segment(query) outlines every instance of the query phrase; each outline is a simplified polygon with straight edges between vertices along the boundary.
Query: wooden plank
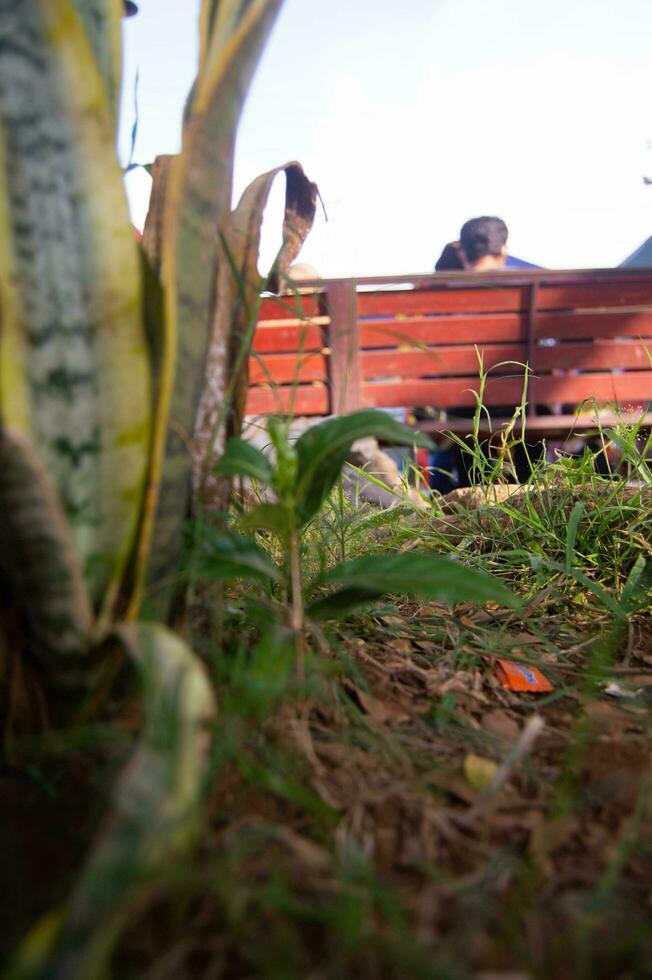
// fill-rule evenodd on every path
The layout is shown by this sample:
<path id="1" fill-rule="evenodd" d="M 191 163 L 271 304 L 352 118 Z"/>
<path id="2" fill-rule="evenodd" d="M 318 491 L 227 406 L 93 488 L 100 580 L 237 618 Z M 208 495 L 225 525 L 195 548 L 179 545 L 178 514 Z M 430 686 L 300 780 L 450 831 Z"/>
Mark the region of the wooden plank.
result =
<path id="1" fill-rule="evenodd" d="M 361 317 L 417 314 L 514 312 L 528 309 L 529 285 L 501 285 L 497 280 L 488 285 L 486 278 L 480 284 L 447 284 L 437 288 L 414 290 L 381 290 L 359 293 L 358 300 L 359 313 Z M 556 284 L 540 283 L 537 305 L 538 311 L 640 307 L 652 309 L 652 280 L 643 280 Z"/>
<path id="2" fill-rule="evenodd" d="M 326 385 L 300 385 L 271 388 L 266 386 L 250 388 L 246 405 L 246 415 L 270 414 L 325 415 L 329 414 L 329 404 L 328 389 Z"/>
<path id="3" fill-rule="evenodd" d="M 547 375 L 539 380 L 539 402 L 543 404 L 559 403 L 578 404 L 586 399 L 593 398 L 602 403 L 618 402 L 622 408 L 635 402 L 646 402 L 652 400 L 652 369 L 642 371 L 629 371 L 621 374 L 609 373 L 589 373 L 556 377 Z"/>
<path id="4" fill-rule="evenodd" d="M 512 314 L 513 315 L 466 317 L 461 316 L 422 318 L 386 318 L 375 321 L 357 321 L 361 348 L 395 347 L 403 343 L 432 344 L 474 343 L 525 340 L 526 334 L 526 319 L 524 315 Z"/>
<path id="5" fill-rule="evenodd" d="M 422 350 L 365 351 L 361 356 L 362 376 L 365 381 L 385 377 L 420 378 L 431 375 L 471 375 L 479 369 L 475 346 L 444 346 Z M 533 368 L 537 373 L 561 369 L 589 371 L 620 369 L 644 369 L 651 366 L 645 344 L 611 341 L 565 343 L 547 347 L 535 347 Z M 482 354 L 485 370 L 506 361 L 525 362 L 526 344 L 503 344 L 487 346 L 478 344 L 478 351 Z"/>
<path id="6" fill-rule="evenodd" d="M 531 366 L 537 374 L 555 369 L 593 371 L 619 369 L 645 369 L 650 367 L 650 360 L 643 344 L 603 340 L 602 341 L 579 343 L 563 343 L 547 347 L 535 347 L 534 352 L 534 362 Z"/>
<path id="7" fill-rule="evenodd" d="M 466 282 L 456 285 L 435 289 L 362 292 L 358 293 L 358 312 L 360 317 L 378 316 L 383 317 L 400 314 L 486 313 L 515 312 L 527 310 L 529 291 L 528 286 L 499 286 L 492 284 L 490 288 L 484 281 L 482 285 L 470 286 Z"/>
<path id="8" fill-rule="evenodd" d="M 517 314 L 500 316 L 496 315 L 461 316 L 422 318 L 388 318 L 376 321 L 358 321 L 361 349 L 394 347 L 403 343 L 430 344 L 504 342 L 526 340 L 526 316 Z M 540 339 L 582 339 L 626 337 L 649 339 L 652 352 L 652 313 L 635 312 L 631 313 L 558 313 L 538 314 L 535 323 L 535 338 Z"/>
<path id="9" fill-rule="evenodd" d="M 614 337 L 652 338 L 652 312 L 644 312 L 605 313 L 601 312 L 577 313 L 537 314 L 535 326 L 535 335 L 538 339 L 547 338 L 568 339 L 591 339 L 601 337 Z"/>
<path id="10" fill-rule="evenodd" d="M 646 281 L 652 284 L 652 271 L 647 269 L 615 268 L 550 270 L 546 269 L 520 269 L 508 267 L 501 269 L 482 272 L 457 271 L 453 272 L 419 273 L 404 272 L 391 275 L 369 276 L 355 277 L 357 286 L 397 287 L 432 288 L 435 284 L 439 289 L 443 285 L 460 284 L 464 285 L 482 283 L 493 285 L 497 283 L 519 284 L 536 280 L 542 283 L 590 283 L 606 281 Z M 312 286 L 317 288 L 324 287 L 341 280 L 334 278 L 319 277 L 321 279 L 301 282 L 302 288 Z"/>
<path id="11" fill-rule="evenodd" d="M 563 434 L 570 436 L 573 432 L 595 431 L 621 423 L 633 425 L 641 423 L 642 428 L 650 428 L 652 424 L 652 413 L 622 413 L 617 415 L 610 412 L 599 411 L 599 424 L 595 414 L 574 414 L 535 416 L 527 420 L 526 432 L 535 433 L 540 436 Z M 473 420 L 452 417 L 446 420 L 435 420 L 417 423 L 415 429 L 432 433 L 444 433 L 448 431 L 460 434 L 470 434 Z M 484 435 L 496 433 L 512 422 L 510 418 L 492 418 L 490 424 L 484 416 L 480 421 L 479 432 Z M 516 433 L 520 432 L 521 426 L 519 419 L 515 427 Z"/>
<path id="12" fill-rule="evenodd" d="M 601 308 L 628 307 L 645 307 L 652 308 L 652 283 L 651 279 L 633 280 L 626 279 L 621 281 L 600 281 L 577 284 L 549 284 L 541 283 L 539 287 L 538 310 L 589 308 L 593 310 Z"/>
<path id="13" fill-rule="evenodd" d="M 362 400 L 365 407 L 394 407 L 433 406 L 445 408 L 454 407 L 471 407 L 476 404 L 471 389 L 478 391 L 479 381 L 477 375 L 452 379 L 416 380 L 393 382 L 366 382 L 362 384 Z M 489 380 L 485 393 L 485 404 L 490 405 L 514 405 L 520 402 L 523 383 L 522 376 L 498 378 Z"/>
<path id="14" fill-rule="evenodd" d="M 419 351 L 409 350 L 377 351 L 363 352 L 361 356 L 361 368 L 362 376 L 365 381 L 377 378 L 399 376 L 403 378 L 420 378 L 431 375 L 478 375 L 478 359 L 475 348 L 471 346 L 442 346 Z M 505 360 L 525 361 L 526 353 L 525 344 L 508 345 L 502 344 L 482 348 L 485 370 Z"/>
<path id="15" fill-rule="evenodd" d="M 328 361 L 331 399 L 331 413 L 347 414 L 361 407 L 360 386 L 359 341 L 356 323 L 357 319 L 357 298 L 354 282 L 346 281 L 329 287 L 327 294 L 327 309 L 331 320 L 328 334 L 331 353 Z"/>
<path id="16" fill-rule="evenodd" d="M 306 351 L 320 351 L 324 346 L 324 336 L 320 327 L 309 323 L 287 326 L 258 326 L 254 334 L 252 348 L 260 353 L 276 353 Z"/>
<path id="17" fill-rule="evenodd" d="M 358 322 L 361 349 L 394 347 L 404 343 L 427 344 L 477 343 L 526 340 L 526 319 L 524 315 L 514 314 L 501 316 L 481 315 L 474 317 L 437 317 L 416 319 L 400 318 Z M 652 313 L 558 313 L 538 314 L 535 323 L 535 338 L 575 339 L 612 338 L 616 337 L 649 338 L 652 352 Z"/>
<path id="18" fill-rule="evenodd" d="M 303 319 L 318 316 L 322 312 L 321 305 L 322 293 L 315 293 L 296 296 L 292 294 L 266 297 L 261 300 L 258 318 L 258 322 L 269 320 L 275 321 L 286 319 Z"/>
<path id="19" fill-rule="evenodd" d="M 249 381 L 250 385 L 273 382 L 279 384 L 284 383 L 322 381 L 326 382 L 328 376 L 326 358 L 321 352 L 311 352 L 302 354 L 274 354 L 263 356 L 255 355 L 250 358 L 249 371 Z"/>
<path id="20" fill-rule="evenodd" d="M 652 371 L 636 371 L 621 374 L 607 373 L 593 373 L 559 376 L 546 375 L 539 380 L 538 403 L 542 405 L 555 403 L 578 404 L 591 397 L 602 403 L 618 402 L 621 406 L 652 400 Z M 476 402 L 470 389 L 478 391 L 479 378 L 470 376 L 451 379 L 417 380 L 394 382 L 365 382 L 362 386 L 363 405 L 388 407 L 430 405 L 444 408 L 473 406 Z M 489 378 L 486 386 L 484 400 L 486 405 L 515 405 L 520 402 L 522 389 L 522 376 Z"/>

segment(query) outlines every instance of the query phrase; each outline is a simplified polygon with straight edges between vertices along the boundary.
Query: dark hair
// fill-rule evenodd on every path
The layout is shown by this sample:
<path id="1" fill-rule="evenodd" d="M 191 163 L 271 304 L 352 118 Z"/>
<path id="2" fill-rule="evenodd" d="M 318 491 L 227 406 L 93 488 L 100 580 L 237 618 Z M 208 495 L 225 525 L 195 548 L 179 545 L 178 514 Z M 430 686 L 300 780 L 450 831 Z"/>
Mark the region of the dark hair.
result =
<path id="1" fill-rule="evenodd" d="M 463 225 L 460 235 L 461 245 L 470 263 L 488 255 L 499 256 L 507 242 L 508 230 L 504 221 L 498 217 L 482 216 L 468 221 Z"/>
<path id="2" fill-rule="evenodd" d="M 460 248 L 460 242 L 451 242 L 446 244 L 439 258 L 435 264 L 435 271 L 457 271 L 464 270 L 466 267 Z"/>

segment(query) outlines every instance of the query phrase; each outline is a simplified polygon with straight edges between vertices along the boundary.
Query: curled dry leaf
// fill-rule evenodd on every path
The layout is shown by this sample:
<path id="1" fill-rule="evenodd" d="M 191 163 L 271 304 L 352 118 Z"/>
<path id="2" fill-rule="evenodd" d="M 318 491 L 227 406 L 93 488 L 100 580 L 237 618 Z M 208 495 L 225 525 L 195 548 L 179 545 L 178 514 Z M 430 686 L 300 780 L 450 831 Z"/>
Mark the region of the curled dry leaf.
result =
<path id="1" fill-rule="evenodd" d="M 193 482 L 195 496 L 211 501 L 211 508 L 223 511 L 230 482 L 209 471 L 215 455 L 219 455 L 227 437 L 240 434 L 248 387 L 248 358 L 257 319 L 257 302 L 261 289 L 275 290 L 299 252 L 313 224 L 316 209 L 317 185 L 308 180 L 299 162 L 290 162 L 259 176 L 245 189 L 236 209 L 222 222 L 218 249 L 217 290 L 205 376 L 206 381 L 199 404 L 195 432 L 195 454 Z M 281 248 L 268 284 L 262 280 L 257 265 L 263 215 L 274 180 L 283 171 L 286 177 L 286 194 Z M 230 413 L 219 435 L 216 431 L 226 398 L 230 400 Z"/>

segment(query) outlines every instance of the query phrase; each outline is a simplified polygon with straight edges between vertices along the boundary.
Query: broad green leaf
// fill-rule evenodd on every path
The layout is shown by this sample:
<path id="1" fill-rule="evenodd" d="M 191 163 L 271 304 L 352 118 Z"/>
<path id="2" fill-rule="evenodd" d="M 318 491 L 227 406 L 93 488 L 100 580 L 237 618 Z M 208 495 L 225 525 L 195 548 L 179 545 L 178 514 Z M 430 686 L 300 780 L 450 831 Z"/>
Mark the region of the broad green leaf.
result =
<path id="1" fill-rule="evenodd" d="M 280 575 L 279 570 L 265 551 L 249 538 L 218 528 L 204 526 L 197 530 L 199 543 L 193 554 L 191 568 L 193 575 L 210 580 L 229 580 L 237 578 L 255 579 L 261 581 L 279 580 Z"/>
<path id="2" fill-rule="evenodd" d="M 379 410 L 368 409 L 343 417 L 328 419 L 305 432 L 297 441 L 296 445 L 299 461 L 297 498 L 302 522 L 307 523 L 319 509 L 338 479 L 353 442 L 360 438 L 371 436 L 388 443 L 429 447 L 433 445 L 428 437 L 396 421 L 388 414 Z"/>
<path id="3" fill-rule="evenodd" d="M 355 607 L 386 594 L 402 594 L 453 602 L 496 602 L 508 607 L 519 608 L 522 602 L 507 587 L 488 573 L 463 566 L 457 562 L 435 555 L 407 553 L 390 555 L 367 556 L 337 565 L 320 577 L 319 584 L 336 584 L 343 588 L 339 591 L 313 601 L 307 610 L 310 615 L 321 617 L 344 615 Z"/>
<path id="4" fill-rule="evenodd" d="M 71 658 L 87 654 L 91 643 L 92 612 L 79 563 L 62 508 L 50 479 L 34 449 L 24 437 L 0 428 L 0 579 L 3 583 L 3 599 L 19 610 L 26 645 L 45 669 L 49 680 L 71 688 L 74 679 Z"/>
<path id="5" fill-rule="evenodd" d="M 238 476 L 247 477 L 269 485 L 273 477 L 272 465 L 262 452 L 243 439 L 234 437 L 229 440 L 223 456 L 218 465 L 214 468 L 215 472 L 229 477 Z"/>
<path id="6" fill-rule="evenodd" d="M 291 525 L 291 514 L 286 507 L 279 503 L 262 503 L 246 513 L 242 519 L 243 526 L 248 529 L 258 529 L 269 530 L 282 537 L 286 536 L 290 531 Z"/>
<path id="7" fill-rule="evenodd" d="M 274 478 L 273 485 L 279 499 L 284 500 L 295 497 L 298 469 L 298 455 L 295 447 L 289 439 L 289 425 L 272 416 L 268 421 L 268 429 L 276 455 Z"/>
<path id="8" fill-rule="evenodd" d="M 0 33 L 11 54 L 0 59 L 0 222 L 0 295 L 3 322 L 0 334 L 0 405 L 6 424 L 25 433 L 41 455 L 70 522 L 72 534 L 93 603 L 110 618 L 113 598 L 134 540 L 141 505 L 150 435 L 150 374 L 141 311 L 139 265 L 114 147 L 114 116 L 96 58 L 71 0 L 23 0 L 0 8 Z"/>
<path id="9" fill-rule="evenodd" d="M 151 878 L 182 856 L 194 842 L 201 828 L 200 805 L 207 765 L 215 707 L 214 697 L 204 665 L 179 638 L 160 625 L 142 623 L 119 627 L 114 636 L 132 662 L 140 678 L 144 697 L 144 722 L 140 743 L 115 786 L 111 813 L 91 853 L 67 909 L 49 975 L 72 980 L 102 976 L 115 939 L 131 915 L 133 888 Z"/>
<path id="10" fill-rule="evenodd" d="M 163 241 L 162 276 L 166 297 L 166 360 L 162 374 L 160 420 L 170 418 L 167 432 L 158 424 L 154 442 L 154 466 L 163 457 L 162 474 L 149 577 L 154 585 L 171 580 L 180 555 L 183 519 L 188 510 L 192 456 L 191 447 L 203 383 L 220 385 L 222 380 L 206 376 L 206 357 L 215 313 L 217 237 L 231 204 L 235 132 L 246 94 L 266 40 L 282 0 L 227 0 L 218 4 L 213 18 L 214 2 L 205 0 L 202 23 L 208 35 L 204 39 L 202 60 L 184 130 L 182 154 L 172 160 L 166 196 L 166 226 Z M 169 594 L 160 589 L 162 607 L 169 601 Z"/>

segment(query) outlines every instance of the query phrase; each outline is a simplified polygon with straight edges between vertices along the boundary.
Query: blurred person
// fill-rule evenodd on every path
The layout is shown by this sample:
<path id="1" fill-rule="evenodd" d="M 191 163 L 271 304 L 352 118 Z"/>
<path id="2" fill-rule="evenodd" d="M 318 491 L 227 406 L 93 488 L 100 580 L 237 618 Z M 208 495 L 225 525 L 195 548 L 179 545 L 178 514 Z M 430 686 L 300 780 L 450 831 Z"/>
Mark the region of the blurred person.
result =
<path id="1" fill-rule="evenodd" d="M 435 265 L 435 271 L 463 271 L 483 273 L 504 270 L 510 259 L 507 250 L 508 229 L 505 222 L 499 217 L 486 215 L 467 220 L 461 228 L 459 241 L 447 243 Z M 443 440 L 430 458 L 431 475 L 430 482 L 432 488 L 444 493 L 461 486 L 467 486 L 471 483 L 470 457 L 456 444 L 448 440 Z M 526 448 L 520 445 L 515 448 L 513 455 L 514 476 L 520 482 L 527 480 L 531 472 L 531 462 L 539 461 L 543 452 L 543 444 L 537 443 Z M 475 409 L 452 408 L 449 414 L 462 418 L 472 418 Z M 513 406 L 499 406 L 492 409 L 495 416 L 510 417 L 514 410 Z M 418 408 L 413 411 L 417 418 L 435 417 L 436 409 Z M 514 266 L 527 267 L 531 264 L 512 259 Z"/>
<path id="2" fill-rule="evenodd" d="M 467 221 L 462 227 L 459 241 L 447 243 L 435 265 L 435 271 L 485 271 L 505 268 L 508 259 L 507 246 L 508 229 L 504 221 L 496 216 L 482 216 Z"/>

